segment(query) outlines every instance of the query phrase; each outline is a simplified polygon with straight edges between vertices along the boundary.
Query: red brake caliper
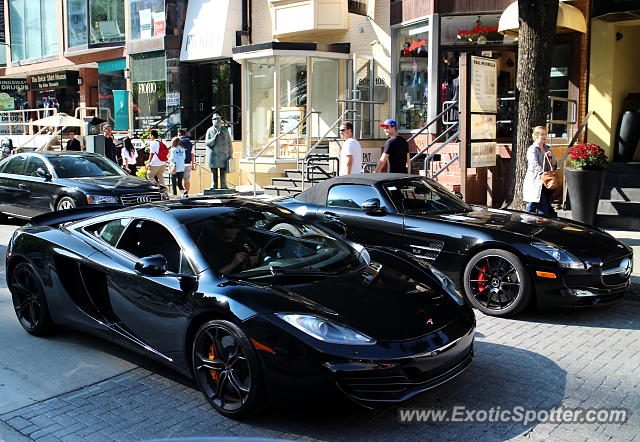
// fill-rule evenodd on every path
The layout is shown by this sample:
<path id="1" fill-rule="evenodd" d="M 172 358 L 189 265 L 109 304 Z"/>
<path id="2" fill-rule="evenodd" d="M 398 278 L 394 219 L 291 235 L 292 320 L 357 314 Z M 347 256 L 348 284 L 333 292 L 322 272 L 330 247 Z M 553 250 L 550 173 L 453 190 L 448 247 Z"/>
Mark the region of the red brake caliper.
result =
<path id="1" fill-rule="evenodd" d="M 480 268 L 480 272 L 478 278 L 479 282 L 478 283 L 478 288 L 479 292 L 484 290 L 486 286 L 486 282 L 481 282 L 489 279 L 485 276 L 485 274 L 488 270 L 488 265 L 486 264 Z"/>

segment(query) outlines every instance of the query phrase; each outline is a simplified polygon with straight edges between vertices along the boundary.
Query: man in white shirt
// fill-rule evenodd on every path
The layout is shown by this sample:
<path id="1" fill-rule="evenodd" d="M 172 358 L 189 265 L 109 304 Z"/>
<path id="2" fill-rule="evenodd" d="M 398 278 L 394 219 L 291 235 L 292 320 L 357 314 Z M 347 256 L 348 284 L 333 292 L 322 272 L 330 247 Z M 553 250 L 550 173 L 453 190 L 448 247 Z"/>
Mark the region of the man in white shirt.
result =
<path id="1" fill-rule="evenodd" d="M 361 173 L 362 165 L 362 155 L 360 143 L 355 139 L 353 137 L 353 127 L 351 122 L 346 121 L 341 124 L 339 129 L 340 133 L 340 137 L 344 140 L 340 155 L 340 176 L 357 173 Z"/>
<path id="2" fill-rule="evenodd" d="M 155 181 L 164 186 L 164 178 L 165 162 L 159 158 L 160 150 L 160 143 L 158 140 L 158 133 L 155 129 L 150 131 L 150 137 L 151 141 L 150 150 L 150 156 L 147 162 L 148 167 L 147 178 L 151 181 Z"/>

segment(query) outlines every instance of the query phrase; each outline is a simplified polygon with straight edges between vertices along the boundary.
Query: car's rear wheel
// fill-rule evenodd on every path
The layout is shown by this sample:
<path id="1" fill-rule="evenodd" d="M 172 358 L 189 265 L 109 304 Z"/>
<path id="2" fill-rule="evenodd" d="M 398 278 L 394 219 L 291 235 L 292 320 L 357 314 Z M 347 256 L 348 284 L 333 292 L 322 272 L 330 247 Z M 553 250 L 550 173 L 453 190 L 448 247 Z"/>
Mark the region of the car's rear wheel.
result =
<path id="1" fill-rule="evenodd" d="M 30 264 L 23 262 L 17 264 L 10 276 L 10 290 L 12 294 L 12 299 L 15 311 L 19 321 L 23 328 L 32 335 L 41 336 L 48 334 L 51 330 L 53 325 L 44 293 L 44 290 L 36 271 Z"/>
<path id="2" fill-rule="evenodd" d="M 472 257 L 465 269 L 464 276 L 464 288 L 468 299 L 472 305 L 487 315 L 498 316 L 506 316 L 516 314 L 525 308 L 528 304 L 531 294 L 530 286 L 526 271 L 520 259 L 513 253 L 499 249 L 489 249 L 481 252 Z"/>
<path id="3" fill-rule="evenodd" d="M 70 197 L 67 196 L 63 197 L 57 202 L 56 206 L 56 210 L 60 211 L 61 210 L 66 210 L 76 208 L 77 206 L 76 202 Z"/>
<path id="4" fill-rule="evenodd" d="M 238 419 L 247 417 L 258 412 L 263 400 L 260 366 L 255 352 L 248 338 L 240 328 L 231 322 L 219 320 L 214 320 L 203 324 L 195 335 L 192 354 L 194 373 L 199 386 L 208 402 L 221 414 L 227 417 Z"/>

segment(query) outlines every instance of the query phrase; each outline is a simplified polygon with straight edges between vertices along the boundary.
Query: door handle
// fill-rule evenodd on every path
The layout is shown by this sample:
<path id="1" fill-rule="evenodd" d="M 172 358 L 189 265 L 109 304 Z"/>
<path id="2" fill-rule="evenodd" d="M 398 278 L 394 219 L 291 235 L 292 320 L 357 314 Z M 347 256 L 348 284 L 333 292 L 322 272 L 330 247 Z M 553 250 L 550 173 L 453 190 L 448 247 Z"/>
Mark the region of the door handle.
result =
<path id="1" fill-rule="evenodd" d="M 324 212 L 323 215 L 325 220 L 330 221 L 339 221 L 340 219 L 340 217 L 336 214 L 332 212 Z"/>
<path id="2" fill-rule="evenodd" d="M 24 190 L 28 189 L 28 186 L 25 184 L 22 183 L 18 185 L 19 188 Z"/>

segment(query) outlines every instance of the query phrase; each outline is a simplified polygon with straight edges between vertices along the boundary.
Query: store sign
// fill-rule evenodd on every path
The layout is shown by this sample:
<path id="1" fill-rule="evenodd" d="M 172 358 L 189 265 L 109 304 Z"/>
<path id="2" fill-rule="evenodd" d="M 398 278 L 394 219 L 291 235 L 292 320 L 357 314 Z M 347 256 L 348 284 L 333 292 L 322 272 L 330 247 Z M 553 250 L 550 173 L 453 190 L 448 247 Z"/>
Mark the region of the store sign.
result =
<path id="1" fill-rule="evenodd" d="M 470 36 L 475 36 L 479 34 L 488 34 L 494 32 L 498 32 L 499 26 L 482 26 L 481 24 L 477 23 L 475 27 L 471 29 L 464 29 L 458 30 L 457 34 L 458 38 Z"/>
<path id="2" fill-rule="evenodd" d="M 139 11 L 140 35 L 140 39 L 146 39 L 151 37 L 151 22 L 152 16 L 151 9 L 143 9 Z"/>
<path id="3" fill-rule="evenodd" d="M 170 93 L 166 94 L 166 106 L 179 106 L 180 104 L 180 93 Z"/>
<path id="4" fill-rule="evenodd" d="M 235 0 L 189 0 L 180 55 L 180 61 L 190 61 L 228 57 L 232 57 L 232 48 L 236 43 L 236 32 L 242 29 L 242 2 Z"/>
<path id="5" fill-rule="evenodd" d="M 471 59 L 471 113 L 497 113 L 497 60 L 472 56 Z"/>
<path id="6" fill-rule="evenodd" d="M 137 87 L 138 89 L 138 93 L 141 94 L 152 94 L 157 92 L 157 84 L 154 82 L 149 82 L 145 83 L 138 83 Z"/>
<path id="7" fill-rule="evenodd" d="M 109 72 L 118 71 L 126 69 L 126 61 L 123 57 L 119 59 L 111 60 L 100 62 L 98 62 L 98 73 L 102 73 Z"/>
<path id="8" fill-rule="evenodd" d="M 129 95 L 127 90 L 113 90 L 114 102 L 114 130 L 129 130 Z"/>
<path id="9" fill-rule="evenodd" d="M 611 13 L 627 12 L 634 11 L 640 11 L 640 0 L 594 0 L 593 2 L 592 17 L 597 17 Z"/>
<path id="10" fill-rule="evenodd" d="M 31 86 L 32 90 L 54 89 L 68 87 L 77 87 L 78 72 L 74 71 L 64 71 L 66 72 L 50 73 L 31 76 Z"/>
<path id="11" fill-rule="evenodd" d="M 27 86 L 27 79 L 2 79 L 0 82 L 0 92 L 21 91 L 26 90 Z"/>
<path id="12" fill-rule="evenodd" d="M 469 161 L 469 168 L 490 167 L 495 166 L 496 164 L 497 142 L 480 142 L 478 143 L 470 143 L 471 147 Z"/>

